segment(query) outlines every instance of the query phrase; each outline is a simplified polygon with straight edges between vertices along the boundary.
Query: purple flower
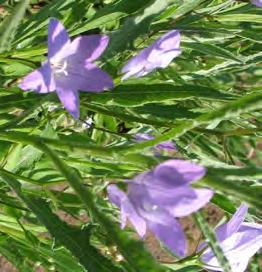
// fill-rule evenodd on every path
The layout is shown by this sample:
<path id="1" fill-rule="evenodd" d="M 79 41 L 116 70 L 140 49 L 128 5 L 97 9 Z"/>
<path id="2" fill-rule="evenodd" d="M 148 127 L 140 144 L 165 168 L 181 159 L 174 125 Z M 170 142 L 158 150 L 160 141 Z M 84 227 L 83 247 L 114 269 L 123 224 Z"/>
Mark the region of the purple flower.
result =
<path id="1" fill-rule="evenodd" d="M 33 90 L 39 93 L 48 93 L 56 90 L 56 92 L 60 100 L 66 109 L 74 118 L 79 119 L 79 90 L 94 92 L 99 92 L 113 87 L 113 83 L 108 74 L 101 70 L 94 64 L 92 62 L 98 58 L 103 52 L 107 46 L 109 39 L 106 35 L 98 35 L 80 36 L 71 41 L 65 28 L 57 19 L 52 18 L 49 23 L 48 32 L 48 59 L 41 67 L 27 75 L 23 80 L 19 86 L 22 90 Z"/>
<path id="2" fill-rule="evenodd" d="M 140 237 L 144 237 L 147 228 L 153 232 L 159 240 L 161 240 L 168 248 L 179 256 L 184 256 L 186 252 L 186 239 L 181 226 L 175 217 L 184 217 L 196 211 L 202 207 L 211 199 L 213 192 L 208 189 L 195 189 L 191 187 L 191 183 L 199 179 L 205 175 L 205 168 L 190 162 L 181 160 L 169 160 L 157 166 L 154 170 L 148 171 L 139 175 L 132 180 L 127 181 L 128 189 L 127 194 L 122 191 L 115 185 L 108 185 L 108 192 L 110 201 L 120 208 L 121 212 L 121 225 L 123 229 L 128 218 L 136 230 Z"/>
<path id="3" fill-rule="evenodd" d="M 251 0 L 252 1 L 250 2 L 258 7 L 262 7 L 262 0 Z"/>
<path id="4" fill-rule="evenodd" d="M 157 68 L 165 68 L 169 65 L 171 61 L 181 53 L 180 47 L 180 34 L 178 30 L 174 30 L 169 32 L 162 36 L 157 40 L 149 47 L 144 49 L 136 56 L 129 60 L 127 64 L 122 68 L 121 72 L 125 74 L 122 78 L 122 80 L 128 79 L 132 76 L 139 77 L 143 76 L 151 72 Z"/>
<path id="5" fill-rule="evenodd" d="M 244 272 L 248 265 L 249 260 L 262 246 L 262 225 L 255 223 L 248 223 L 244 222 L 248 207 L 243 203 L 233 216 L 229 222 L 220 226 L 216 230 L 216 235 L 219 243 L 231 266 L 232 272 Z M 220 267 L 218 262 L 211 249 L 207 248 L 201 257 L 202 261 L 206 264 L 208 269 L 216 271 L 223 271 Z M 199 251 L 205 247 L 205 242 L 200 246 Z"/>
<path id="6" fill-rule="evenodd" d="M 168 150 L 177 151 L 177 148 L 175 144 L 171 141 L 166 141 L 162 143 L 155 146 L 156 149 L 164 150 Z M 141 142 L 154 139 L 155 137 L 149 134 L 143 133 L 139 133 L 134 136 L 134 137 L 137 142 Z"/>

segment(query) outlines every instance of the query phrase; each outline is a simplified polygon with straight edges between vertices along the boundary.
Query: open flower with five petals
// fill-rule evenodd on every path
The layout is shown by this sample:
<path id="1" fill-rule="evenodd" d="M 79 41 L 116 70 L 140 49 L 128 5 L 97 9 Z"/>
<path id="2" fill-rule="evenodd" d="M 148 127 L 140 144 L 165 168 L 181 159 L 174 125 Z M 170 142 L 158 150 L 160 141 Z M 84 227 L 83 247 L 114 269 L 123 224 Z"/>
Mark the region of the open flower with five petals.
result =
<path id="1" fill-rule="evenodd" d="M 121 212 L 121 225 L 124 229 L 128 218 L 136 230 L 140 237 L 144 237 L 147 229 L 154 233 L 157 238 L 169 249 L 179 256 L 185 256 L 186 252 L 186 239 L 182 229 L 176 217 L 184 217 L 196 211 L 202 207 L 211 199 L 213 192 L 209 189 L 202 188 L 200 189 L 195 189 L 191 187 L 191 183 L 199 179 L 205 175 L 205 168 L 191 162 L 182 160 L 170 160 L 160 164 L 154 169 L 141 174 L 134 178 L 133 180 L 127 181 L 128 190 L 126 194 L 115 185 L 108 185 L 108 192 L 110 201 L 120 208 Z"/>
<path id="2" fill-rule="evenodd" d="M 113 87 L 113 82 L 109 75 L 100 69 L 95 64 L 91 63 L 98 58 L 103 52 L 107 46 L 109 39 L 106 35 L 98 35 L 80 36 L 71 41 L 65 28 L 57 19 L 52 18 L 49 23 L 48 30 L 48 57 L 41 67 L 35 70 L 26 76 L 19 85 L 20 88 L 24 90 L 33 90 L 39 93 L 47 93 L 56 91 L 57 95 L 67 111 L 75 118 L 79 119 L 79 95 L 78 91 L 99 92 Z"/>

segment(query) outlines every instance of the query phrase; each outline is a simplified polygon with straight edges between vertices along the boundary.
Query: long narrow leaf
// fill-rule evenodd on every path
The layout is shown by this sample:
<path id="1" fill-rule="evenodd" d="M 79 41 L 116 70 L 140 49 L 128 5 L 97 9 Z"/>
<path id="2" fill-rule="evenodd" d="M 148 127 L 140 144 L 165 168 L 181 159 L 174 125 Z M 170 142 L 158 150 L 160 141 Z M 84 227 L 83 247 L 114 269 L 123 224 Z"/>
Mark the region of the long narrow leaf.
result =
<path id="1" fill-rule="evenodd" d="M 30 2 L 30 0 L 23 0 L 19 3 L 18 3 L 14 10 L 12 14 L 4 20 L 0 27 L 0 53 L 5 51 L 9 49 L 12 41 L 14 37 L 14 34 L 19 24 L 22 19 L 27 8 Z"/>
<path id="2" fill-rule="evenodd" d="M 231 272 L 231 269 L 228 261 L 224 255 L 222 250 L 219 245 L 216 239 L 215 233 L 210 226 L 209 226 L 201 212 L 198 212 L 194 214 L 194 217 L 198 225 L 202 232 L 202 233 L 206 239 L 208 246 L 210 246 L 220 265 L 224 272 Z"/>

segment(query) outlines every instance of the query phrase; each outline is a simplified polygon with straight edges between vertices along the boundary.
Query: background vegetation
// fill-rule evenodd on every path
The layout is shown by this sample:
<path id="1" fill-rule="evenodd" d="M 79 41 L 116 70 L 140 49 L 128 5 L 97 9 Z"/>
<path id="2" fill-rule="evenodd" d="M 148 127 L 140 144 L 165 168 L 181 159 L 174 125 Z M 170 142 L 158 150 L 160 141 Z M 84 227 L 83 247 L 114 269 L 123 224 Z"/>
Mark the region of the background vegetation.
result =
<path id="1" fill-rule="evenodd" d="M 262 10 L 246 1 L 222 0 L 94 0 L 16 1 L 1 1 L 0 56 L 0 254 L 5 257 L 21 272 L 37 271 L 40 266 L 47 271 L 71 272 L 92 271 L 98 272 L 133 271 L 202 271 L 193 258 L 167 265 L 156 261 L 142 243 L 136 239 L 131 229 L 120 231 L 115 208 L 108 202 L 105 187 L 110 182 L 120 182 L 150 168 L 169 158 L 182 158 L 196 161 L 208 168 L 207 176 L 197 185 L 209 186 L 217 192 L 211 201 L 225 212 L 225 217 L 230 217 L 242 201 L 250 205 L 248 220 L 261 223 L 262 197 L 261 177 L 262 173 L 261 133 L 262 107 L 261 76 Z M 39 66 L 46 57 L 47 25 L 50 17 L 58 18 L 66 27 L 72 37 L 80 34 L 103 33 L 110 35 L 110 45 L 100 60 L 100 64 L 114 79 L 115 89 L 98 94 L 81 93 L 81 121 L 74 121 L 62 107 L 55 94 L 42 95 L 22 92 L 17 86 L 22 77 Z M 129 58 L 170 29 L 180 29 L 182 38 L 182 54 L 166 69 L 157 71 L 145 77 L 121 82 L 119 71 Z M 174 140 L 178 148 L 178 152 L 155 157 L 150 147 L 165 140 Z M 137 132 L 155 135 L 155 140 L 137 143 L 132 138 Z M 250 264 L 250 271 L 259 271 L 258 256 Z M 208 226 L 204 220 L 199 220 L 203 230 Z M 86 120 L 92 120 L 92 126 L 86 126 Z"/>

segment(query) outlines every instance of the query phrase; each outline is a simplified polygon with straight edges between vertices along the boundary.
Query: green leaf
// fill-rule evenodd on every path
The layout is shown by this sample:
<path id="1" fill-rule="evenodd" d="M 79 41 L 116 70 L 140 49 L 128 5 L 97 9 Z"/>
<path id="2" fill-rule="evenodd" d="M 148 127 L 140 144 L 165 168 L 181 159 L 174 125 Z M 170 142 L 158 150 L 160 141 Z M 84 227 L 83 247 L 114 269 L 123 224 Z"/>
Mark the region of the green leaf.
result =
<path id="1" fill-rule="evenodd" d="M 18 181 L 11 176 L 1 173 L 2 179 L 15 191 L 17 195 L 34 213 L 43 225 L 47 228 L 51 235 L 55 238 L 69 250 L 79 261 L 87 270 L 95 272 L 99 271 L 103 272 L 116 271 L 121 271 L 116 267 L 107 259 L 99 253 L 97 249 L 90 245 L 89 241 L 89 237 L 85 230 L 81 230 L 77 228 L 69 226 L 68 224 L 60 220 L 58 216 L 53 213 L 48 205 L 45 200 L 37 197 L 26 195 L 22 192 L 21 187 Z"/>
<path id="2" fill-rule="evenodd" d="M 22 43 L 25 39 L 29 38 L 34 38 L 36 33 L 40 30 L 44 30 L 45 33 L 47 33 L 47 28 L 45 29 L 48 23 L 50 17 L 62 18 L 61 17 L 61 13 L 66 13 L 66 11 L 74 9 L 73 8 L 75 0 L 57 0 L 59 1 L 52 2 L 49 4 L 43 7 L 40 11 L 35 14 L 27 21 L 19 26 L 16 37 L 15 44 Z"/>
<path id="3" fill-rule="evenodd" d="M 256 42 L 262 43 L 262 34 L 260 30 L 259 32 L 255 30 L 254 31 L 248 30 L 244 30 L 237 34 L 238 36 L 246 38 Z"/>
<path id="4" fill-rule="evenodd" d="M 166 19 L 170 17 L 176 19 L 190 12 L 195 9 L 201 4 L 205 2 L 207 0 L 186 0 L 188 1 L 183 1 L 181 5 L 177 4 L 167 9 L 160 17 L 160 19 Z"/>
<path id="5" fill-rule="evenodd" d="M 205 113 L 201 115 L 194 120 L 188 120 L 167 132 L 151 140 L 124 148 L 123 148 L 122 152 L 133 152 L 140 151 L 145 148 L 154 146 L 168 140 L 173 139 L 182 135 L 188 131 L 193 129 L 201 125 L 205 124 L 209 124 L 213 122 L 219 122 L 223 120 L 228 120 L 234 117 L 239 116 L 244 113 L 251 112 L 257 110 L 262 109 L 262 93 L 253 93 L 243 97 L 233 102 L 228 103 L 224 106 L 218 109 L 214 110 L 209 113 Z"/>
<path id="6" fill-rule="evenodd" d="M 13 250 L 14 252 L 18 252 L 24 264 L 30 263 L 31 268 L 36 268 L 41 262 L 41 266 L 47 270 L 51 269 L 50 265 L 51 266 L 55 267 L 56 271 L 61 272 L 81 272 L 85 271 L 83 267 L 76 261 L 74 257 L 69 254 L 71 253 L 62 247 L 53 249 L 51 242 L 47 243 L 39 242 L 37 246 L 33 246 L 25 240 L 17 240 L 13 237 L 8 236 L 4 239 L 0 240 L 0 245 L 1 249 L 4 248 L 4 250 Z M 23 271 L 21 268 L 17 267 L 16 260 L 12 260 L 8 259 L 14 264 L 15 264 L 19 271 Z M 30 271 L 29 269 L 24 271 Z M 17 259 L 19 260 L 19 256 Z"/>
<path id="7" fill-rule="evenodd" d="M 139 123 L 165 127 L 172 127 L 172 123 L 159 121 L 155 119 L 144 118 L 139 115 L 129 114 L 131 113 L 125 113 L 122 108 L 110 107 L 105 107 L 97 104 L 85 103 L 84 106 L 88 110 L 107 115 L 115 117 L 128 122 L 135 122 Z"/>
<path id="8" fill-rule="evenodd" d="M 79 150 L 84 149 L 89 150 L 93 154 L 98 154 L 101 156 L 110 157 L 115 152 L 113 152 L 109 149 L 93 144 L 80 142 L 79 141 L 69 140 L 60 140 L 48 138 L 37 136 L 29 135 L 26 133 L 18 132 L 14 133 L 6 132 L 0 132 L 0 139 L 4 139 L 7 140 L 11 142 L 19 142 L 25 144 L 36 145 L 36 146 L 42 143 L 43 142 L 48 144 L 61 150 L 70 150 L 75 149 L 75 148 Z M 9 137 L 8 139 L 5 137 Z"/>
<path id="9" fill-rule="evenodd" d="M 262 195 L 262 187 L 260 186 L 247 186 L 246 182 L 240 182 L 236 180 L 227 180 L 223 178 L 218 174 L 220 172 L 216 172 L 218 173 L 215 175 L 210 173 L 203 178 L 201 182 L 205 185 L 213 188 L 220 191 L 236 197 L 239 201 L 243 201 L 250 204 L 251 205 L 258 209 L 262 209 L 262 205 L 261 201 Z"/>
<path id="10" fill-rule="evenodd" d="M 175 105 L 171 105 L 154 103 L 149 104 L 138 107 L 135 107 L 130 110 L 135 113 L 143 116 L 146 115 L 148 120 L 149 116 L 151 120 L 152 117 L 157 118 L 158 118 L 158 121 L 160 117 L 162 120 L 163 118 L 166 123 L 167 124 L 163 126 L 167 126 L 172 127 L 177 125 L 178 124 L 173 124 L 169 121 L 174 121 L 181 119 L 193 119 L 200 115 L 199 113 L 194 112 L 194 109 L 190 110 L 189 111 L 186 107 L 185 109 L 181 104 L 177 103 Z M 168 121 L 171 123 L 166 122 Z"/>
<path id="11" fill-rule="evenodd" d="M 139 36 L 147 33 L 150 25 L 154 20 L 157 17 L 174 1 L 172 0 L 151 0 L 149 5 L 141 12 L 137 15 L 126 19 L 123 26 L 117 31 L 111 35 L 111 40 L 110 44 L 102 58 L 106 59 L 124 50 L 132 45 L 135 39 Z"/>
<path id="12" fill-rule="evenodd" d="M 200 98 L 209 100 L 225 100 L 234 98 L 233 96 L 225 93 L 222 93 L 213 89 L 201 86 L 183 85 L 182 86 L 170 84 L 126 84 L 117 86 L 113 91 L 96 94 L 91 94 L 87 95 L 91 98 L 91 101 L 97 103 L 101 104 L 128 106 L 130 107 L 135 106 L 139 106 L 147 103 L 151 103 L 164 101 L 175 100 L 185 100 L 191 98 Z"/>
<path id="13" fill-rule="evenodd" d="M 10 150 L 8 154 L 5 158 L 6 162 L 5 167 L 7 170 L 13 170 L 16 166 L 18 161 L 19 161 L 22 150 L 22 145 L 18 144 L 14 144 Z"/>
<path id="14" fill-rule="evenodd" d="M 234 204 L 229 199 L 227 195 L 220 194 L 216 192 L 211 201 L 216 205 L 225 211 L 231 214 L 234 214 L 236 210 Z"/>
<path id="15" fill-rule="evenodd" d="M 216 239 L 215 231 L 210 227 L 201 213 L 202 212 L 198 212 L 193 215 L 200 229 L 206 240 L 207 244 L 212 250 L 217 259 L 220 266 L 223 270 L 225 272 L 231 272 L 230 264 L 224 255 L 222 250 L 219 245 Z"/>
<path id="16" fill-rule="evenodd" d="M 14 34 L 21 21 L 28 6 L 30 2 L 30 0 L 24 0 L 17 4 L 12 14 L 4 20 L 0 27 L 0 53 L 6 51 L 10 49 L 11 43 L 14 37 Z"/>
<path id="17" fill-rule="evenodd" d="M 240 167 L 232 166 L 227 168 L 217 167 L 208 167 L 208 170 L 210 174 L 213 174 L 220 173 L 221 177 L 226 178 L 224 179 L 235 180 L 239 179 L 244 180 L 258 180 L 262 178 L 262 168 L 258 167 Z"/>
<path id="18" fill-rule="evenodd" d="M 105 6 L 97 11 L 92 18 L 91 18 L 80 27 L 73 31 L 73 34 L 76 35 L 89 30 L 106 25 L 107 23 L 111 23 L 112 21 L 116 21 L 128 16 L 147 6 L 152 0 L 137 1 L 121 0 L 119 1 L 114 1 L 111 3 Z"/>
<path id="19" fill-rule="evenodd" d="M 124 232 L 119 232 L 118 228 L 97 207 L 92 194 L 87 188 L 83 186 L 83 181 L 80 175 L 76 169 L 70 167 L 56 155 L 56 153 L 43 144 L 38 144 L 37 147 L 50 157 L 54 164 L 61 173 L 67 180 L 76 193 L 80 198 L 85 205 L 87 209 L 91 216 L 97 220 L 102 226 L 106 232 L 109 239 L 117 245 L 121 253 L 124 257 L 126 261 L 130 264 L 131 271 L 141 271 L 141 269 L 145 269 L 147 271 L 151 271 L 158 272 L 165 271 L 161 266 L 157 264 L 149 253 L 145 250 L 140 242 L 134 240 L 129 238 Z"/>
<path id="20" fill-rule="evenodd" d="M 215 45 L 202 43 L 190 42 L 185 42 L 181 45 L 187 48 L 190 48 L 200 52 L 206 54 L 213 56 L 220 57 L 228 60 L 229 59 L 233 60 L 239 63 L 242 63 L 242 58 L 240 57 L 235 56 L 234 54 L 227 50 L 222 47 L 217 46 Z"/>
<path id="21" fill-rule="evenodd" d="M 26 260 L 20 250 L 10 241 L 11 239 L 10 237 L 4 236 L 6 237 L 2 237 L 0 241 L 0 254 L 6 258 L 9 261 L 17 268 L 19 272 L 34 272 L 32 265 L 33 264 L 30 264 L 28 260 Z"/>
<path id="22" fill-rule="evenodd" d="M 36 162 L 40 160 L 43 154 L 40 150 L 30 145 L 28 145 L 22 148 L 20 155 L 19 153 L 19 158 L 16 162 L 15 166 L 13 170 L 15 173 L 21 170 L 29 169 L 33 167 Z M 41 132 L 40 136 L 48 138 L 56 138 L 57 135 L 56 134 L 52 127 L 48 124 L 45 129 Z"/>
<path id="23" fill-rule="evenodd" d="M 59 219 L 51 210 L 45 201 L 31 196 L 27 198 L 27 202 L 31 209 L 37 216 L 40 221 L 44 224 L 49 231 L 51 235 L 55 238 L 68 249 L 69 249 L 74 256 L 79 259 L 79 262 L 89 271 L 97 272 L 98 271 L 104 272 L 115 271 L 122 271 L 115 266 L 109 260 L 99 253 L 97 249 L 90 245 L 89 238 L 89 233 L 85 231 L 85 229 L 81 230 L 77 228 L 71 227 L 67 224 Z"/>
<path id="24" fill-rule="evenodd" d="M 179 265 L 175 263 L 173 264 L 164 264 L 169 268 L 173 270 L 171 271 L 180 272 L 202 272 L 203 270 L 203 268 L 199 266 L 193 265 L 185 266 L 185 264 L 183 264 Z M 179 268 L 179 267 L 183 267 L 184 268 Z"/>
<path id="25" fill-rule="evenodd" d="M 261 14 L 226 14 L 224 15 L 220 15 L 215 17 L 216 20 L 223 22 L 247 22 L 262 23 L 262 18 Z"/>

